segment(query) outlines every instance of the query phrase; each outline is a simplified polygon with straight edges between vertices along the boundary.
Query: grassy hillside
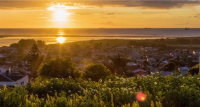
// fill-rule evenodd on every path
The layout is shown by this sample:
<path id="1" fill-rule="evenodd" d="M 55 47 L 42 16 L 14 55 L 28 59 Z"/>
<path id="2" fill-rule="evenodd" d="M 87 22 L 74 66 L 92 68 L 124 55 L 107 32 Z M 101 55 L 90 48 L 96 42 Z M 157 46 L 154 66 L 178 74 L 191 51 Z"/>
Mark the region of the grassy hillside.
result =
<path id="1" fill-rule="evenodd" d="M 79 80 L 67 79 L 68 80 L 55 78 L 49 79 L 39 79 L 32 85 L 28 84 L 27 86 L 23 87 L 8 88 L 4 87 L 0 90 L 0 101 L 1 107 L 44 107 L 42 106 L 51 107 L 118 107 L 162 107 L 196 107 L 200 105 L 200 90 L 199 92 L 200 84 L 199 75 L 197 76 L 177 77 L 173 76 L 161 77 L 159 73 L 154 76 L 134 77 L 127 79 L 114 76 L 111 77 L 105 81 L 94 82 L 89 80 L 87 81 L 80 79 Z M 137 92 L 144 92 L 147 96 L 144 102 L 139 102 L 136 98 Z"/>

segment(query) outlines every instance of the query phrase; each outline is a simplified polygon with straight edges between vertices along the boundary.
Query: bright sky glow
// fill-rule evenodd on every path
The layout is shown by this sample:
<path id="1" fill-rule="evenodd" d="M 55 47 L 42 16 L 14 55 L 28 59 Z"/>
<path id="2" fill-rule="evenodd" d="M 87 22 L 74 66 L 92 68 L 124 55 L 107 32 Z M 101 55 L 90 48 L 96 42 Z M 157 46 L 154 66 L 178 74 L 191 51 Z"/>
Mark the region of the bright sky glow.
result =
<path id="1" fill-rule="evenodd" d="M 67 16 L 71 14 L 72 13 L 68 13 L 67 10 L 67 9 L 71 9 L 70 8 L 69 6 L 65 6 L 64 4 L 57 3 L 59 4 L 53 5 L 47 9 L 54 12 L 53 15 L 53 21 L 58 22 L 62 22 L 67 21 Z"/>
<path id="2" fill-rule="evenodd" d="M 186 2 L 153 2 L 107 2 L 103 0 L 100 2 L 91 2 L 83 0 L 75 2 L 59 2 L 53 3 L 49 0 L 45 2 L 36 1 L 34 2 L 11 2 L 13 1 L 7 2 L 0 2 L 0 28 L 143 28 L 147 27 L 152 28 L 186 28 L 184 27 L 193 28 L 200 28 L 200 3 Z"/>
<path id="3" fill-rule="evenodd" d="M 65 42 L 66 38 L 62 37 L 58 37 L 57 40 L 58 42 L 62 44 L 63 43 Z"/>

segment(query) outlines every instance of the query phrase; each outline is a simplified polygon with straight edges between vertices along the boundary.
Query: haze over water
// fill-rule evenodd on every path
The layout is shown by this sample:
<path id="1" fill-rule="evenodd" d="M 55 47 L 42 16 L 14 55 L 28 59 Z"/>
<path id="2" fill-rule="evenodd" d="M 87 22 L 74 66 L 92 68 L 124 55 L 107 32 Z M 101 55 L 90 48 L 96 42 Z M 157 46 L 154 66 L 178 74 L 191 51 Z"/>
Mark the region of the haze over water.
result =
<path id="1" fill-rule="evenodd" d="M 86 28 L 68 28 L 64 29 L 54 28 L 45 28 L 43 29 L 0 29 L 0 46 L 8 46 L 12 43 L 16 43 L 21 39 L 28 39 L 43 40 L 48 44 L 56 43 L 56 37 L 61 36 L 67 37 L 66 38 L 66 42 L 83 41 L 89 40 L 108 39 L 149 39 L 156 38 L 175 37 L 196 37 L 200 36 L 200 29 L 195 28 L 187 30 L 184 29 L 186 28 L 151 28 L 153 29 L 147 28 L 137 28 L 139 29 L 133 28 Z"/>

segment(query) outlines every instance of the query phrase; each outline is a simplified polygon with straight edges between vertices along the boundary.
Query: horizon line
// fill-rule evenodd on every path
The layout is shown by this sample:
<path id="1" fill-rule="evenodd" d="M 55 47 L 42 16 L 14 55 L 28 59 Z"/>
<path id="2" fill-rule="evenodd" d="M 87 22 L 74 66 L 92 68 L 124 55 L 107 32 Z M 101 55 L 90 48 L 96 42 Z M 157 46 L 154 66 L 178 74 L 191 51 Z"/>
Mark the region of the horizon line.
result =
<path id="1" fill-rule="evenodd" d="M 194 28 L 190 27 L 192 28 L 188 27 L 176 27 L 178 28 L 173 27 L 169 28 L 171 27 L 163 28 L 165 27 L 161 28 L 163 27 L 157 28 L 158 27 L 155 28 L 151 27 L 153 28 L 149 27 L 145 27 L 131 28 L 105 28 L 101 27 L 97 28 L 96 27 L 94 28 L 0 28 L 1 29 L 146 29 L 144 28 L 149 29 L 183 29 L 187 28 L 192 29 L 200 29 L 200 27 Z"/>

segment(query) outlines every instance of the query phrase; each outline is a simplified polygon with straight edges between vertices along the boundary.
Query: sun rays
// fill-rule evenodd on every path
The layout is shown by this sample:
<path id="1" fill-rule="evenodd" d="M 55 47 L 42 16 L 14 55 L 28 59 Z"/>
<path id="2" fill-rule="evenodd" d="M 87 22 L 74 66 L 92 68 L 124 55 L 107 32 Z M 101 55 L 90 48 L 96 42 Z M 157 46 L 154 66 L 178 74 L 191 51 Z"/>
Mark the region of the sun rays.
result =
<path id="1" fill-rule="evenodd" d="M 67 9 L 70 7 L 63 5 L 65 4 L 62 4 L 58 3 L 58 4 L 50 6 L 48 9 L 48 10 L 53 11 L 53 21 L 58 22 L 64 22 L 68 20 L 68 16 L 72 13 L 67 12 Z"/>

